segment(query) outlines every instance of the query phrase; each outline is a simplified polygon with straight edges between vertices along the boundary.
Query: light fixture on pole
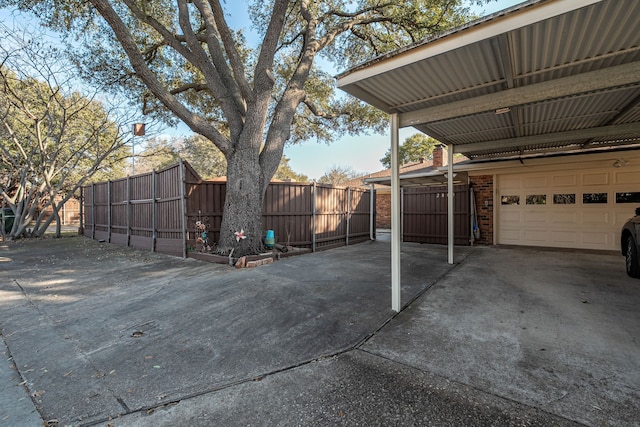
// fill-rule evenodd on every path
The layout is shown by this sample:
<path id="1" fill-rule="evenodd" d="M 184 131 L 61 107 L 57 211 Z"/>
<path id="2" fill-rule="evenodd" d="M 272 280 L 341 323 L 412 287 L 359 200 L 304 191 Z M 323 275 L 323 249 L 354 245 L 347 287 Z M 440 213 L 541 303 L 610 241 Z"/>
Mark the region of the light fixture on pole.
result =
<path id="1" fill-rule="evenodd" d="M 144 136 L 145 134 L 145 124 L 143 123 L 134 123 L 133 128 L 133 132 L 134 138 L 132 138 L 132 175 L 136 174 L 135 173 L 135 152 L 134 148 L 135 144 L 135 136 Z"/>

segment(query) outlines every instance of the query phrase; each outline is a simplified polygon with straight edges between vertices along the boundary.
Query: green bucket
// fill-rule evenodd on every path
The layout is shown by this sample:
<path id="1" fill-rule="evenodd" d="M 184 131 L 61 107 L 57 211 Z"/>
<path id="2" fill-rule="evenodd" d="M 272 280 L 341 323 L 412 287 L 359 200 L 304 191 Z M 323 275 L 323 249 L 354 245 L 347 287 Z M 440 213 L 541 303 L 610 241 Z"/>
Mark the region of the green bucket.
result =
<path id="1" fill-rule="evenodd" d="M 5 233 L 9 233 L 12 229 L 15 217 L 15 216 L 11 208 L 3 208 L 2 211 L 2 218 L 1 218 L 4 224 L 4 229 Z"/>

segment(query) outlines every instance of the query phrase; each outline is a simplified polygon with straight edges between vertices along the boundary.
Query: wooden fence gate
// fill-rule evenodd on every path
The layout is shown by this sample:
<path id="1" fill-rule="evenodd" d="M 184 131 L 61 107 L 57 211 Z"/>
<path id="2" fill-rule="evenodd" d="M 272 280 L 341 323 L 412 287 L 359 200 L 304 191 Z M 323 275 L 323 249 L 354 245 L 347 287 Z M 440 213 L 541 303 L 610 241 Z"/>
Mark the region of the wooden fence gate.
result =
<path id="1" fill-rule="evenodd" d="M 447 187 L 435 187 L 403 188 L 402 199 L 403 212 L 402 219 L 403 241 L 410 242 L 441 244 L 448 244 L 448 218 Z M 470 208 L 469 185 L 454 185 L 454 245 L 470 245 Z"/>

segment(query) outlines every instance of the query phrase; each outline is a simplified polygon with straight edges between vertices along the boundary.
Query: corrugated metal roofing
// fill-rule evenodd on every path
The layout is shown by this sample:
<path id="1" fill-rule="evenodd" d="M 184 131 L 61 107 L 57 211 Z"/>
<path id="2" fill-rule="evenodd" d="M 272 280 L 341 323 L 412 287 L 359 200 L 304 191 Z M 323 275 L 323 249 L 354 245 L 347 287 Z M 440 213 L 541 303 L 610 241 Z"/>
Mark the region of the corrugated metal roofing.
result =
<path id="1" fill-rule="evenodd" d="M 338 84 L 344 90 L 389 113 L 398 113 L 401 119 L 411 112 L 411 125 L 472 158 L 511 156 L 552 151 L 573 151 L 627 145 L 639 148 L 640 118 L 640 0 L 539 0 L 528 2 L 461 28 L 376 59 L 338 76 Z M 462 102 L 475 108 L 472 114 L 447 113 L 446 117 L 432 120 L 432 111 L 453 102 Z M 501 94 L 513 94 L 512 103 L 503 106 L 508 112 L 498 115 L 494 109 L 483 110 L 483 103 Z M 546 85 L 545 99 L 519 103 L 518 89 L 536 87 Z M 575 78 L 599 71 L 600 88 L 582 89 Z M 600 129 L 593 139 L 571 131 Z M 638 124 L 638 127 L 616 127 L 623 124 Z M 452 45 L 451 49 L 441 48 L 443 42 Z M 553 90 L 555 83 L 559 89 L 556 97 Z M 617 78 L 626 71 L 627 78 Z M 610 134 L 603 137 L 602 128 Z M 561 131 L 562 137 L 551 137 Z"/>

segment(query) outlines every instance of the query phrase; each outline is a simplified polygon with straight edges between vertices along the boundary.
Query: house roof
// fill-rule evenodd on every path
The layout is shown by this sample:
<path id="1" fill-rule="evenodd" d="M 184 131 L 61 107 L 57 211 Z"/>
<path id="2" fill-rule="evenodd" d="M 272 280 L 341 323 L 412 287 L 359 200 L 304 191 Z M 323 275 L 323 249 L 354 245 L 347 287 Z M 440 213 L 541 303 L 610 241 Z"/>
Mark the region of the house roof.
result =
<path id="1" fill-rule="evenodd" d="M 369 61 L 338 76 L 338 87 L 387 113 L 397 113 L 400 127 L 412 126 L 473 159 L 520 158 L 543 153 L 607 150 L 616 147 L 640 148 L 640 32 L 637 27 L 640 20 L 640 3 L 636 0 L 530 0 L 459 28 Z"/>
<path id="2" fill-rule="evenodd" d="M 445 185 L 446 181 L 443 169 L 433 166 L 433 159 L 426 159 L 422 161 L 406 163 L 400 166 L 400 177 L 403 186 Z M 346 186 L 367 186 L 370 184 L 376 184 L 386 186 L 391 185 L 391 169 L 385 169 L 380 171 L 355 178 L 344 184 Z M 453 164 L 458 164 L 470 160 L 465 157 L 456 157 Z M 466 182 L 466 178 L 462 179 L 468 175 L 463 173 L 454 181 L 457 183 Z M 427 177 L 430 179 L 422 179 L 414 180 L 418 177 Z"/>

